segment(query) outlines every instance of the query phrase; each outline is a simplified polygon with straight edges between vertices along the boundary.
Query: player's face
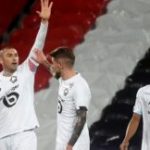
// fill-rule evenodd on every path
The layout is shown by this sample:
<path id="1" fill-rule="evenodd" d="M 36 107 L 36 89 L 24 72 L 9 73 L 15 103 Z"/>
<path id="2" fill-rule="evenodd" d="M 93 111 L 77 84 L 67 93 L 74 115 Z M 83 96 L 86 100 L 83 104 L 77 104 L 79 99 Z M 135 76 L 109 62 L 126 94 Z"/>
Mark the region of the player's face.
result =
<path id="1" fill-rule="evenodd" d="M 16 71 L 16 70 L 18 66 L 19 62 L 18 51 L 17 53 L 16 49 L 10 48 L 8 49 L 4 49 L 1 55 L 1 63 L 3 67 L 3 69 L 7 71 L 12 73 L 12 72 Z"/>
<path id="2" fill-rule="evenodd" d="M 58 78 L 61 76 L 62 65 L 59 61 L 54 59 L 55 58 L 50 59 L 52 60 L 52 66 L 51 64 L 52 70 L 52 71 L 55 77 Z"/>

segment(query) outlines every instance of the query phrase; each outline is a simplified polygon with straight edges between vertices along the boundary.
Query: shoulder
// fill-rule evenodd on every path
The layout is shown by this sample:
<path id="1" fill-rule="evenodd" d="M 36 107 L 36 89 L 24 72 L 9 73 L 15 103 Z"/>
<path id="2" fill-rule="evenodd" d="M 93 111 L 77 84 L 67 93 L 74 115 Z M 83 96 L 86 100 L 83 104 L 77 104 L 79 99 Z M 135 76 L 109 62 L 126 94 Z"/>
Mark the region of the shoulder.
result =
<path id="1" fill-rule="evenodd" d="M 147 85 L 143 87 L 138 90 L 137 95 L 138 96 L 142 96 L 148 93 L 150 94 L 150 85 Z"/>
<path id="2" fill-rule="evenodd" d="M 75 79 L 74 81 L 76 86 L 87 86 L 88 88 L 88 84 L 84 77 L 80 74 L 78 74 Z"/>
<path id="3" fill-rule="evenodd" d="M 84 77 L 81 77 L 83 76 L 79 74 L 76 78 L 74 82 L 74 87 L 75 91 L 78 91 L 80 93 L 86 93 L 87 95 L 91 95 L 91 91 L 89 86 L 87 82 Z"/>
<path id="4" fill-rule="evenodd" d="M 36 72 L 37 66 L 33 63 L 31 59 L 28 58 L 18 66 L 18 70 L 20 73 L 20 71 L 24 72 L 22 71 L 29 72 L 33 72 L 31 73 Z"/>

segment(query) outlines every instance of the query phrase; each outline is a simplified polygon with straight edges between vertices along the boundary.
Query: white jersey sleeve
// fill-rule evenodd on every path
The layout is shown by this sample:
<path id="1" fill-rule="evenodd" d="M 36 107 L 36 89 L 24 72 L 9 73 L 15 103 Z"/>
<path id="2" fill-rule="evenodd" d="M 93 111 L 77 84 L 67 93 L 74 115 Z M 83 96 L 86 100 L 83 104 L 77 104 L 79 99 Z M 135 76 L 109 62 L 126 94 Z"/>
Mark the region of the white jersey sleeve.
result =
<path id="1" fill-rule="evenodd" d="M 25 62 L 28 66 L 29 64 L 29 67 L 31 71 L 35 71 L 37 66 L 40 65 L 36 62 L 36 58 L 35 53 L 37 50 L 43 50 L 46 37 L 48 28 L 48 22 L 46 23 L 42 23 L 41 21 L 40 27 L 38 32 L 34 43 L 26 60 L 25 61 L 27 62 Z"/>
<path id="2" fill-rule="evenodd" d="M 79 82 L 75 85 L 74 90 L 74 97 L 76 108 L 76 109 L 80 109 L 79 108 L 84 106 L 85 107 L 88 109 L 91 97 L 91 94 L 90 89 L 86 81 L 85 80 L 81 80 L 81 82 Z"/>
<path id="3" fill-rule="evenodd" d="M 141 115 L 142 115 L 142 93 L 140 89 L 137 93 L 136 98 L 135 104 L 133 108 L 133 112 L 138 114 Z"/>

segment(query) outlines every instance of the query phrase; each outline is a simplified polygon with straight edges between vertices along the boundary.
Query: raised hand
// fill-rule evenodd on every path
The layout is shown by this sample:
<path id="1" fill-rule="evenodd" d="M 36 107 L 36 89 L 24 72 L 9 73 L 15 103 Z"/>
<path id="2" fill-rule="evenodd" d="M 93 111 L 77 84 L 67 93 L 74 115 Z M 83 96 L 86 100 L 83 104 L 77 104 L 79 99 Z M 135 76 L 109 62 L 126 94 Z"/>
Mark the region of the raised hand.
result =
<path id="1" fill-rule="evenodd" d="M 45 21 L 49 20 L 49 19 L 51 15 L 51 10 L 53 3 L 54 2 L 50 2 L 49 4 L 49 0 L 41 0 L 41 11 L 36 11 L 38 15 L 39 15 L 41 19 Z"/>

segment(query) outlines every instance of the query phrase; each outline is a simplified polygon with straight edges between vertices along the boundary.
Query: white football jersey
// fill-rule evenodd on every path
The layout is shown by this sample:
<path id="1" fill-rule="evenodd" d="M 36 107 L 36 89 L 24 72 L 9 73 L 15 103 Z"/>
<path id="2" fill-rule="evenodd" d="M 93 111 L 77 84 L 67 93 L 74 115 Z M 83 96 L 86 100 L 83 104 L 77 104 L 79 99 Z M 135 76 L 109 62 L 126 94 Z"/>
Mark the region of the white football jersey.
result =
<path id="1" fill-rule="evenodd" d="M 34 104 L 34 80 L 36 68 L 38 65 L 34 60 L 33 58 L 35 57 L 34 52 L 37 48 L 38 49 L 42 50 L 43 48 L 46 35 L 47 31 L 48 23 L 44 24 L 42 22 L 34 44 L 28 57 L 24 62 L 24 63 L 20 65 L 14 73 L 10 76 L 4 76 L 2 71 L 0 74 L 0 138 L 4 137 L 20 132 L 27 130 L 33 129 L 39 126 L 39 124 L 35 113 Z"/>
<path id="2" fill-rule="evenodd" d="M 76 114 L 76 110 L 80 108 L 79 107 L 83 106 L 87 108 L 88 109 L 91 97 L 91 93 L 89 87 L 87 83 L 84 79 L 80 74 L 78 74 L 67 80 L 63 80 L 61 79 L 59 80 L 60 86 L 59 84 L 58 99 L 57 128 L 56 148 L 56 150 L 65 150 L 68 142 L 69 142 L 75 126 L 77 116 Z M 74 146 L 74 150 L 82 150 L 84 149 L 89 150 L 90 141 L 89 138 L 89 133 L 87 123 L 85 123 L 85 125 L 79 138 L 75 144 Z"/>
<path id="3" fill-rule="evenodd" d="M 142 115 L 143 121 L 143 130 L 142 145 L 142 150 L 149 150 L 150 148 L 150 85 L 148 85 L 144 87 L 139 89 L 137 93 L 137 96 L 133 111 L 133 112 L 138 114 L 141 115 Z"/>

